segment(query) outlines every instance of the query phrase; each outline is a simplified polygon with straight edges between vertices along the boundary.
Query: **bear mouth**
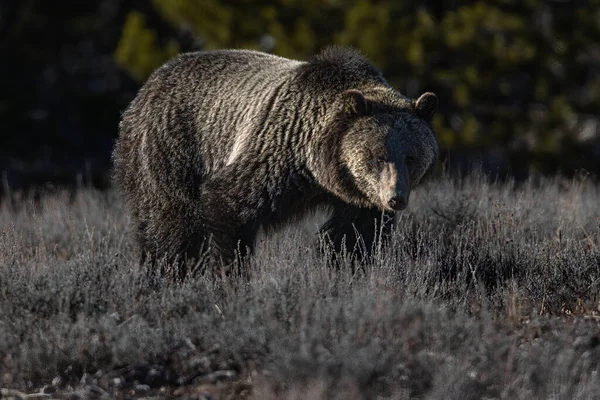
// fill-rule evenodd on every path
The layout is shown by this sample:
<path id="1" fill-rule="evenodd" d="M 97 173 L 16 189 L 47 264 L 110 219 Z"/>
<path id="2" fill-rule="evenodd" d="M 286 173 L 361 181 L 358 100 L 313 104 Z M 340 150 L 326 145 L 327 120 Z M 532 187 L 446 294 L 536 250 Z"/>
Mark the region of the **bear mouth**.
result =
<path id="1" fill-rule="evenodd" d="M 390 209 L 390 210 L 395 211 L 403 211 L 409 205 L 406 203 L 397 202 L 393 204 L 391 204 L 388 206 Z"/>
<path id="2" fill-rule="evenodd" d="M 387 211 L 397 212 L 398 211 L 402 211 L 406 209 L 408 205 L 408 198 L 409 198 L 408 194 L 398 195 L 395 194 L 391 196 L 389 195 L 381 195 L 379 199 L 379 206 L 382 210 Z"/>

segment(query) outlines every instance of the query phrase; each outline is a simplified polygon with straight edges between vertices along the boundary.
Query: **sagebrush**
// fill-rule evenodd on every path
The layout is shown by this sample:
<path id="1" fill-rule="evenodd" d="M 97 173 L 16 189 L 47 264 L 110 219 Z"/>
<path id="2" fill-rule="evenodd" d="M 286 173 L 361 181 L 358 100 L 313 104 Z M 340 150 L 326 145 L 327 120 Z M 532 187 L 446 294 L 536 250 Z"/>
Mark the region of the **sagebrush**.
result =
<path id="1" fill-rule="evenodd" d="M 462 178 L 439 177 L 414 193 L 409 208 L 398 216 L 399 224 L 388 247 L 382 247 L 362 269 L 332 268 L 315 246 L 315 229 L 325 216 L 316 215 L 273 236 L 261 235 L 256 254 L 241 267 L 247 272 L 241 277 L 196 276 L 179 283 L 153 275 L 137 264 L 138 255 L 132 239 L 129 219 L 116 193 L 82 189 L 73 196 L 58 192 L 44 197 L 39 201 L 3 201 L 0 219 L 0 387 L 30 393 L 42 390 L 57 396 L 69 393 L 80 396 L 210 398 L 334 398 L 447 399 L 512 398 L 592 399 L 600 392 L 600 314 L 600 187 L 583 179 L 531 179 L 524 183 L 490 183 L 479 175 Z"/>

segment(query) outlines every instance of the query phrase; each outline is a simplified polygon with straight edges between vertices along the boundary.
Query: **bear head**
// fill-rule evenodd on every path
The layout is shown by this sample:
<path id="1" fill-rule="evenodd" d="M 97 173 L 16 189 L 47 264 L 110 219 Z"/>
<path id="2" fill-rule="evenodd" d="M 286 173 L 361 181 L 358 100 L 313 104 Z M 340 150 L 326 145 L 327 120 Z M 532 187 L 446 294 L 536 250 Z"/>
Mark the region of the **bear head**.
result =
<path id="1" fill-rule="evenodd" d="M 434 93 L 425 93 L 415 100 L 405 98 L 389 88 L 371 91 L 347 90 L 342 95 L 341 110 L 337 117 L 344 122 L 338 125 L 338 138 L 335 165 L 337 172 L 336 182 L 331 182 L 331 191 L 347 202 L 362 207 L 376 207 L 385 211 L 396 211 L 404 209 L 408 204 L 411 189 L 417 185 L 424 175 L 433 169 L 437 160 L 438 149 L 432 125 L 432 119 L 439 103 Z"/>

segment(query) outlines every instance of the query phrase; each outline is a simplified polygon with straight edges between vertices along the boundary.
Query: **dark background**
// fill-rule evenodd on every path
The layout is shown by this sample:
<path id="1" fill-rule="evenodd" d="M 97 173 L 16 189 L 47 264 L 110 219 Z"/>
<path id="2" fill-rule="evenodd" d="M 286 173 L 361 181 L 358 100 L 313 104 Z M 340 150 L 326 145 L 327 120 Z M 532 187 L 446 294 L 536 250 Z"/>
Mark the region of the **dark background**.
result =
<path id="1" fill-rule="evenodd" d="M 600 1 L 538 0 L 453 1 L 343 0 L 152 0 L 124 0 L 72 1 L 62 7 L 56 2 L 37 0 L 1 0 L 0 17 L 0 170 L 2 174 L 2 192 L 39 186 L 88 184 L 103 188 L 109 187 L 110 154 L 120 115 L 151 71 L 180 51 L 238 47 L 259 49 L 288 57 L 305 59 L 326 45 L 334 43 L 356 46 L 382 70 L 389 82 L 405 94 L 415 97 L 425 91 L 434 91 L 440 97 L 440 111 L 434 120 L 440 144 L 442 167 L 463 170 L 479 165 L 491 176 L 523 178 L 532 172 L 546 174 L 591 174 L 597 177 L 600 170 Z"/>

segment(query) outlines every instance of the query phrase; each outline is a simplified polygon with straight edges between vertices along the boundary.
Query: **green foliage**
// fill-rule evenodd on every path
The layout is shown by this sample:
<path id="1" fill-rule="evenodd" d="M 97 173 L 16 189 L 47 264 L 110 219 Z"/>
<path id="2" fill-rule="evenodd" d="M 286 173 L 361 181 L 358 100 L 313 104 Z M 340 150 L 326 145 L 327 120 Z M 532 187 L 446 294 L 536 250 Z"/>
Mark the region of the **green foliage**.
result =
<path id="1" fill-rule="evenodd" d="M 175 26 L 184 26 L 191 29 L 198 38 L 205 49 L 230 48 L 235 47 L 261 49 L 261 40 L 267 35 L 271 36 L 276 42 L 275 52 L 280 55 L 290 57 L 307 57 L 324 45 L 329 44 L 336 30 L 335 21 L 340 21 L 344 11 L 343 2 L 337 1 L 322 2 L 315 0 L 306 1 L 294 0 L 255 1 L 209 0 L 153 0 L 156 9 Z"/>
<path id="2" fill-rule="evenodd" d="M 600 108 L 600 56 L 596 44 L 600 39 L 600 0 L 552 6 L 540 0 L 508 0 L 447 2 L 443 9 L 432 2 L 386 0 L 319 1 L 286 0 L 153 0 L 154 7 L 172 26 L 190 28 L 205 49 L 241 47 L 267 50 L 283 56 L 305 59 L 327 44 L 337 43 L 357 47 L 383 70 L 390 83 L 409 96 L 417 96 L 425 90 L 433 90 L 440 96 L 442 108 L 435 120 L 440 142 L 443 148 L 468 147 L 483 148 L 497 145 L 540 152 L 563 153 L 576 141 L 586 116 Z M 158 46 L 155 39 L 134 14 L 128 18 L 116 56 L 138 80 L 142 80 L 176 50 L 174 46 Z M 273 47 L 265 38 L 272 38 Z"/>
<path id="3" fill-rule="evenodd" d="M 115 53 L 115 58 L 118 64 L 128 69 L 130 73 L 135 79 L 140 80 L 147 78 L 152 71 L 159 65 L 165 62 L 179 52 L 179 48 L 176 42 L 170 41 L 162 46 L 158 41 L 156 33 L 146 26 L 144 15 L 138 12 L 133 11 L 128 15 L 123 28 L 123 34 Z"/>

